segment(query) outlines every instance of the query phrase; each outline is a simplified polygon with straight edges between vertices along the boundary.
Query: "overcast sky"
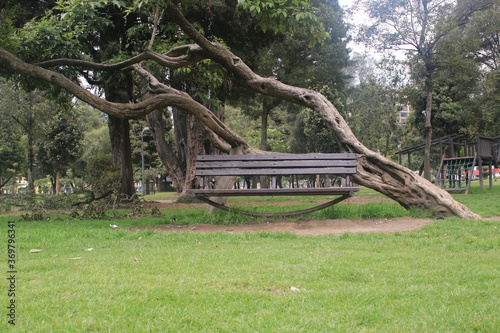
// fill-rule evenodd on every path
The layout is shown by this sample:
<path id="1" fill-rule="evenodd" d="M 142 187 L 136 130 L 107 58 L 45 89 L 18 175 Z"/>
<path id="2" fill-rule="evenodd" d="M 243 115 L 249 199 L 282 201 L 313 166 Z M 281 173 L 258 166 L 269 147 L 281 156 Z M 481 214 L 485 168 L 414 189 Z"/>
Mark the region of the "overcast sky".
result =
<path id="1" fill-rule="evenodd" d="M 359 26 L 365 24 L 369 21 L 368 15 L 363 11 L 358 11 L 350 15 L 346 14 L 345 20 L 355 26 Z M 368 49 L 363 45 L 357 44 L 351 41 L 348 46 L 354 52 L 362 53 L 367 52 L 377 57 L 378 52 L 372 49 L 368 48 Z M 345 10 L 352 7 L 354 4 L 355 0 L 338 0 L 339 5 Z M 401 60 L 405 58 L 405 51 L 391 51 L 397 58 Z M 351 35 L 355 33 L 356 27 L 347 33 L 351 34 Z"/>
<path id="2" fill-rule="evenodd" d="M 348 22 L 349 21 L 353 20 L 353 23 L 360 24 L 366 21 L 367 19 L 367 15 L 361 11 L 357 11 L 353 16 L 354 17 L 347 17 Z M 353 0 L 338 0 L 339 5 L 344 9 L 347 9 L 352 7 L 355 1 Z"/>
<path id="3" fill-rule="evenodd" d="M 368 18 L 366 14 L 361 11 L 359 11 L 350 16 L 346 14 L 345 20 L 350 23 L 354 25 L 359 25 L 367 21 Z M 342 9 L 346 10 L 351 7 L 352 7 L 355 1 L 353 0 L 338 0 L 339 5 L 343 8 Z M 348 46 L 353 50 L 353 51 L 362 53 L 365 49 L 363 45 L 359 45 L 353 42 L 350 42 Z M 353 33 L 355 31 L 350 31 L 349 33 Z"/>

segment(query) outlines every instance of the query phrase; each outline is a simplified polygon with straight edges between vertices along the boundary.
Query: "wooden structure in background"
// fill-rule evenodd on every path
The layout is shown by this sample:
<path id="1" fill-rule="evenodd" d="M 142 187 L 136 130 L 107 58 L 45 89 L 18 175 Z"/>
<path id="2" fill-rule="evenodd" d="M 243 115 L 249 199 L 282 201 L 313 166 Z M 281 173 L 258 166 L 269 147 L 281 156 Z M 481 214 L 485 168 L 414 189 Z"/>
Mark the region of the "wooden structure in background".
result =
<path id="1" fill-rule="evenodd" d="M 488 166 L 489 187 L 492 188 L 493 182 L 493 165 L 498 166 L 500 163 L 500 136 L 495 138 L 478 135 L 476 142 L 467 142 L 462 140 L 464 136 L 455 134 L 439 138 L 432 141 L 432 146 L 439 145 L 440 151 L 440 163 L 435 180 L 435 184 L 448 191 L 464 191 L 468 193 L 474 169 L 476 167 L 480 170 L 479 174 L 480 188 L 484 190 L 483 167 Z M 411 154 L 424 149 L 425 144 L 421 144 L 400 151 L 398 152 L 400 165 L 402 162 L 402 156 L 407 155 L 408 161 L 408 165 L 411 165 Z M 421 166 L 420 173 L 423 171 Z"/>

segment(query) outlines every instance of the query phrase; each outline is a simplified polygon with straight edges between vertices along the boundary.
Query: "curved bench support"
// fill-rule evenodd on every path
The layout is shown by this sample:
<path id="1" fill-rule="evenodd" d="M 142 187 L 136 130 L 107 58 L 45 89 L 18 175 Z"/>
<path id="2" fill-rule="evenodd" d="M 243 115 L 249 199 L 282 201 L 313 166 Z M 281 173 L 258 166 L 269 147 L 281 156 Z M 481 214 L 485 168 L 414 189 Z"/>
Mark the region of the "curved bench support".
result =
<path id="1" fill-rule="evenodd" d="M 245 215 L 251 216 L 262 217 L 275 217 L 280 216 L 284 217 L 291 216 L 314 212 L 331 206 L 351 197 L 351 195 L 342 195 L 342 196 L 326 203 L 317 206 L 302 210 L 288 212 L 278 213 L 264 213 L 247 211 L 233 208 L 218 203 L 213 201 L 207 197 L 196 197 L 200 200 L 217 208 L 228 211 L 235 211 Z"/>

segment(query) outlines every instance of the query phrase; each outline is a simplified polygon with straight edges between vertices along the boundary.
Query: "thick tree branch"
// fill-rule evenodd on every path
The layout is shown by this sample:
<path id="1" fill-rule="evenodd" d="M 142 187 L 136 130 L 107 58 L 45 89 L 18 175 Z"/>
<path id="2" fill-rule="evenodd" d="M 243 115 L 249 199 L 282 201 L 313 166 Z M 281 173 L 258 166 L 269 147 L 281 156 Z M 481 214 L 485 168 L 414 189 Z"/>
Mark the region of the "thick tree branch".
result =
<path id="1" fill-rule="evenodd" d="M 216 148 L 222 152 L 228 154 L 231 152 L 231 148 L 232 148 L 229 144 L 222 140 L 212 131 L 209 129 L 205 127 L 204 133 L 206 137 L 214 146 Z M 263 152 L 262 152 L 260 153 L 265 153 Z M 253 146 L 252 149 L 253 151 Z"/>
<path id="2" fill-rule="evenodd" d="M 41 79 L 59 86 L 63 88 L 81 100 L 109 115 L 121 118 L 125 118 L 129 119 L 142 117 L 158 109 L 164 108 L 169 106 L 178 107 L 194 114 L 204 125 L 218 136 L 227 142 L 231 147 L 255 153 L 260 151 L 253 147 L 244 139 L 228 127 L 221 121 L 209 110 L 201 104 L 192 99 L 189 95 L 162 84 L 148 72 L 138 65 L 132 66 L 136 71 L 148 79 L 152 92 L 157 95 L 135 104 L 125 103 L 113 103 L 96 96 L 61 74 L 33 65 L 24 62 L 0 47 L 0 59 L 4 60 L 14 72 L 28 75 L 32 77 Z M 228 148 L 223 143 L 215 141 L 218 146 Z M 190 47 L 183 47 L 183 51 L 194 49 Z"/>
<path id="3" fill-rule="evenodd" d="M 245 150 L 253 150 L 249 143 L 242 137 L 217 118 L 210 110 L 194 100 L 189 95 L 180 92 L 162 83 L 153 75 L 139 65 L 134 65 L 134 70 L 147 80 L 148 80 L 150 92 L 155 94 L 170 93 L 174 91 L 181 94 L 185 95 L 186 99 L 188 99 L 191 105 L 196 105 L 198 109 L 203 108 L 205 113 L 204 117 L 208 117 L 217 126 L 207 126 L 206 122 L 203 122 L 208 133 L 210 133 L 209 140 L 221 150 L 227 152 L 232 148 L 239 147 Z M 223 138 L 229 145 L 221 141 L 217 136 Z M 192 112 L 190 108 L 185 110 Z M 213 130 L 217 128 L 218 130 Z"/>

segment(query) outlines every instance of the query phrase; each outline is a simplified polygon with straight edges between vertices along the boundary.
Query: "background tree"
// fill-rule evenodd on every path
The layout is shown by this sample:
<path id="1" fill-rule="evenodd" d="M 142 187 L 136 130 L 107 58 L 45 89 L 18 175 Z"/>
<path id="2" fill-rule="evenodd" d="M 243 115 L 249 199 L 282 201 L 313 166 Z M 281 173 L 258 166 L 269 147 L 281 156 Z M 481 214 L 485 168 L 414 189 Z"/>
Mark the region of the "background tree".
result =
<path id="1" fill-rule="evenodd" d="M 438 61 L 441 65 L 439 76 L 441 90 L 449 100 L 449 111 L 445 115 L 459 123 L 461 127 L 459 132 L 472 140 L 478 134 L 496 136 L 500 131 L 499 121 L 500 115 L 498 87 L 500 48 L 498 37 L 500 33 L 500 2 L 496 0 L 475 2 L 465 1 L 460 3 L 456 9 L 458 21 L 456 23 L 456 28 L 444 39 L 440 49 Z M 476 10 L 470 15 L 465 16 L 460 14 L 478 6 L 483 6 L 484 10 Z"/>
<path id="2" fill-rule="evenodd" d="M 324 153 L 339 152 L 338 143 L 331 139 L 331 134 L 320 117 L 314 112 L 304 107 L 296 118 L 292 134 L 290 140 L 290 148 L 292 153 L 301 153 L 322 152 Z"/>
<path id="3" fill-rule="evenodd" d="M 60 195 L 60 181 L 65 172 L 81 156 L 83 136 L 83 131 L 74 120 L 76 117 L 73 110 L 69 110 L 59 109 L 52 119 L 46 125 L 46 130 L 37 155 L 40 166 L 46 173 L 51 175 L 53 191 L 56 195 Z"/>
<path id="4" fill-rule="evenodd" d="M 433 89 L 433 76 L 436 67 L 435 60 L 436 46 L 449 31 L 440 27 L 452 13 L 454 1 L 430 0 L 377 0 L 362 2 L 370 16 L 375 21 L 364 31 L 364 36 L 381 49 L 391 49 L 412 51 L 408 55 L 415 57 L 417 67 L 413 70 L 416 82 L 420 82 L 426 94 L 424 135 L 425 139 L 424 160 L 424 178 L 431 180 L 430 165 L 431 143 L 433 135 L 432 129 Z"/>
<path id="5" fill-rule="evenodd" d="M 244 112 L 242 108 L 231 105 L 227 105 L 225 109 L 226 120 L 225 123 L 243 136 L 252 146 L 260 146 L 261 142 L 261 122 L 259 118 L 253 117 L 246 112 Z M 290 137 L 289 110 L 282 110 L 281 108 L 277 108 L 270 118 L 267 133 L 267 142 L 268 150 L 275 152 L 290 152 L 289 142 Z"/>
<path id="6" fill-rule="evenodd" d="M 19 47 L 25 58 L 34 61 L 44 60 L 59 56 L 71 58 L 90 59 L 97 61 L 108 61 L 112 59 L 119 59 L 130 52 L 138 45 L 129 43 L 130 38 L 126 30 L 136 22 L 132 16 L 127 21 L 119 2 L 109 3 L 98 1 L 74 1 L 70 3 L 62 1 L 47 1 L 38 6 L 32 5 L 32 1 L 27 1 L 28 5 L 25 10 L 12 10 L 18 8 L 18 4 L 12 1 L 2 12 L 3 16 L 10 17 L 12 22 L 20 22 L 12 25 L 23 28 L 17 30 L 18 38 L 18 43 L 13 43 L 12 47 Z M 108 73 L 104 77 L 97 71 L 89 72 L 67 67 L 65 72 L 73 79 L 79 78 L 81 83 L 105 95 L 107 99 L 117 102 L 129 102 L 134 97 L 127 95 L 131 88 L 127 85 L 131 82 L 127 73 Z M 120 165 L 122 184 L 122 193 L 132 195 L 135 191 L 133 181 L 130 153 L 130 144 L 128 134 L 128 120 L 108 117 L 114 162 Z M 8 32 L 11 27 L 6 20 L 4 31 Z M 17 15 L 21 15 L 26 12 L 26 18 L 34 18 L 21 20 Z"/>
<path id="7" fill-rule="evenodd" d="M 346 90 L 347 99 L 345 103 L 345 112 L 347 120 L 357 137 L 369 148 L 379 152 L 386 157 L 391 157 L 398 149 L 403 137 L 403 125 L 399 121 L 399 113 L 408 103 L 405 92 L 407 84 L 405 69 L 402 63 L 388 54 L 378 60 L 367 54 L 355 54 L 352 65 L 349 70 L 353 78 L 353 84 Z"/>
<path id="8" fill-rule="evenodd" d="M 27 177 L 29 189 L 33 192 L 35 188 L 35 181 L 37 177 L 36 171 L 36 153 L 44 131 L 42 124 L 49 119 L 51 119 L 52 114 L 53 104 L 45 97 L 45 93 L 37 89 L 27 92 L 19 87 L 11 84 L 5 84 L 2 88 L 2 96 L 0 99 L 0 109 L 2 113 L 2 120 L 9 126 L 4 129 L 20 135 L 16 138 L 21 140 L 25 154 L 18 165 L 24 165 L 23 172 Z"/>
<path id="9" fill-rule="evenodd" d="M 12 120 L 4 116 L 0 116 L 0 191 L 0 196 L 3 192 L 3 188 L 14 182 L 16 177 L 20 176 L 25 159 L 25 152 L 21 140 L 21 133 L 18 127 L 11 123 Z M 1 111 L 5 106 L 0 101 L 0 115 Z"/>
<path id="10" fill-rule="evenodd" d="M 90 177 L 90 165 L 102 160 L 111 161 L 107 169 L 115 171 L 115 167 L 112 164 L 111 145 L 107 123 L 107 118 L 105 114 L 85 104 L 78 101 L 72 105 L 73 109 L 72 113 L 75 114 L 77 126 L 83 131 L 83 138 L 81 142 L 82 149 L 78 160 L 71 164 L 71 168 L 66 171 L 66 175 L 75 192 L 80 192 L 95 191 L 96 182 L 89 182 L 89 178 L 98 179 L 94 176 Z M 119 193 L 120 187 L 116 188 L 115 184 L 120 182 L 118 178 L 113 181 L 113 193 Z M 102 175 L 106 173 L 103 168 L 101 170 Z M 98 186 L 106 186 L 102 184 Z"/>
<path id="11" fill-rule="evenodd" d="M 435 47 L 441 36 L 436 34 L 437 26 L 450 11 L 450 3 L 440 1 L 424 0 L 407 0 L 401 1 L 382 0 L 378 1 L 363 2 L 369 14 L 376 21 L 370 27 L 370 36 L 372 40 L 376 40 L 382 48 L 391 48 L 400 49 L 405 46 L 412 49 L 420 63 L 426 92 L 425 123 L 424 178 L 431 180 L 430 167 L 430 153 L 432 137 L 432 123 L 433 79 L 434 65 L 433 58 Z"/>
<path id="12" fill-rule="evenodd" d="M 21 140 L 22 132 L 17 124 L 11 116 L 13 109 L 17 108 L 11 92 L 12 87 L 4 82 L 3 80 L 0 80 L 0 91 L 2 91 L 2 96 L 0 96 L 0 181 L 0 194 L 4 193 L 2 189 L 8 184 L 11 184 L 21 172 L 23 164 L 25 164 L 25 152 Z"/>

